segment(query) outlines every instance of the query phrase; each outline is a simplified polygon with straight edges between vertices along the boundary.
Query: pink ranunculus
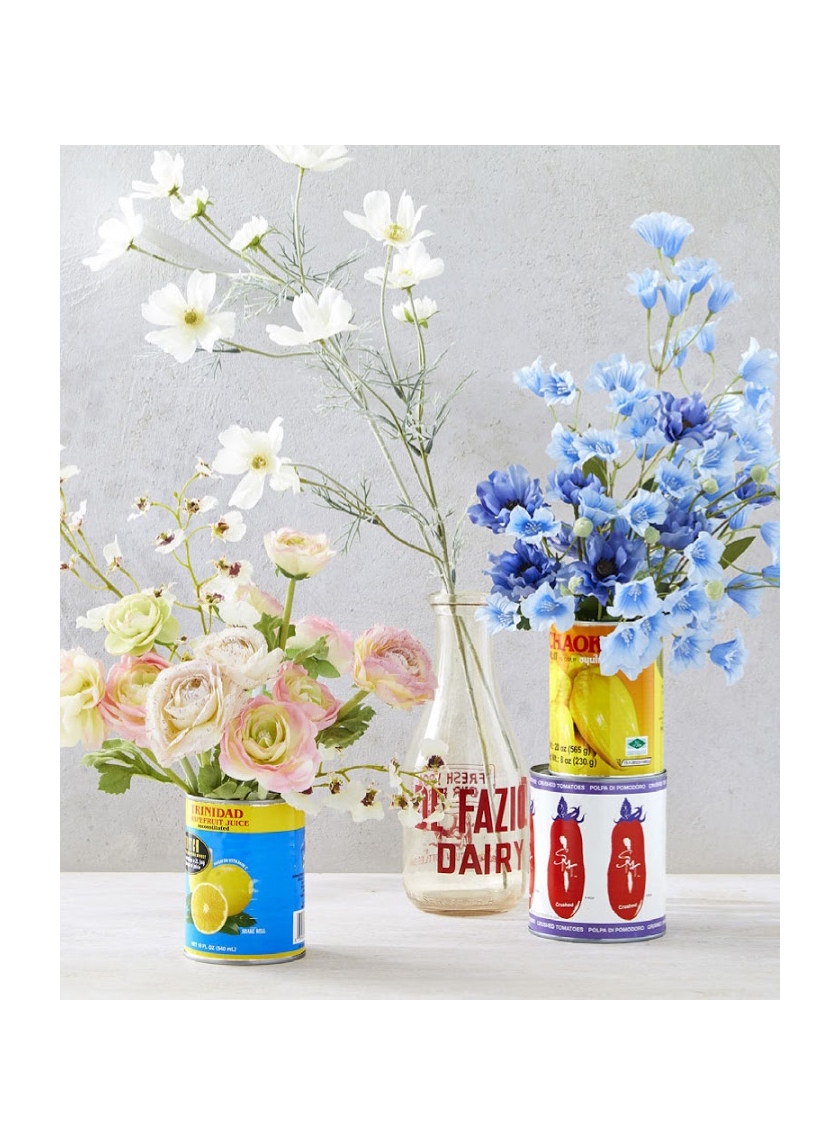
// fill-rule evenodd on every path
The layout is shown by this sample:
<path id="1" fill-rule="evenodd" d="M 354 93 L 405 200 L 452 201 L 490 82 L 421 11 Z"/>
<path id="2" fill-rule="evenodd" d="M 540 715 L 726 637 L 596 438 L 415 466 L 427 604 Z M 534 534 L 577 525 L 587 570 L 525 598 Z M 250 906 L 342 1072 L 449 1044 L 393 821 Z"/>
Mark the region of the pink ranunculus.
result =
<path id="1" fill-rule="evenodd" d="M 355 642 L 353 678 L 359 688 L 372 692 L 386 704 L 403 709 L 410 709 L 433 698 L 437 683 L 430 658 L 422 645 L 407 631 L 377 625 L 359 635 Z"/>
<path id="2" fill-rule="evenodd" d="M 149 748 L 145 725 L 146 713 L 146 696 L 150 687 L 161 671 L 170 667 L 169 662 L 151 651 L 139 657 L 124 655 L 108 672 L 104 697 L 100 708 L 107 725 L 119 735 L 143 748 Z"/>
<path id="3" fill-rule="evenodd" d="M 312 787 L 321 757 L 315 739 L 316 729 L 298 705 L 286 704 L 263 695 L 251 699 L 227 725 L 221 740 L 220 765 L 227 776 L 244 781 L 256 779 L 263 787 L 272 792 L 305 791 Z"/>
<path id="4" fill-rule="evenodd" d="M 352 633 L 338 628 L 329 620 L 312 616 L 308 616 L 294 622 L 295 631 L 294 636 L 289 638 L 286 644 L 286 653 L 292 656 L 313 645 L 322 637 L 326 638 L 327 648 L 326 658 L 339 674 L 344 674 L 352 668 L 354 656 L 354 645 Z"/>
<path id="5" fill-rule="evenodd" d="M 304 667 L 287 660 L 279 666 L 278 673 L 271 689 L 274 699 L 284 704 L 295 705 L 301 709 L 319 732 L 332 725 L 342 703 L 321 683 L 309 675 Z"/>

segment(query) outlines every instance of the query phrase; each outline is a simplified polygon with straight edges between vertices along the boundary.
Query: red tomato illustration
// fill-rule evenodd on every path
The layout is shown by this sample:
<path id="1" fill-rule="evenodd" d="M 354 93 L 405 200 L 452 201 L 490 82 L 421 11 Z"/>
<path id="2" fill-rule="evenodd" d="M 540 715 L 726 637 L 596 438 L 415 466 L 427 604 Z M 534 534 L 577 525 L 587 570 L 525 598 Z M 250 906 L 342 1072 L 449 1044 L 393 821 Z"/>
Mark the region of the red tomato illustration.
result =
<path id="1" fill-rule="evenodd" d="M 644 832 L 642 825 L 644 818 L 642 807 L 632 809 L 628 800 L 624 799 L 620 811 L 620 817 L 612 831 L 612 847 L 607 880 L 609 901 L 615 914 L 625 920 L 633 920 L 640 910 L 645 896 L 646 874 Z"/>
<path id="2" fill-rule="evenodd" d="M 530 827 L 529 838 L 530 842 L 529 853 L 530 880 L 529 885 L 529 907 L 533 897 L 535 878 L 534 821 L 534 804 L 532 800 L 530 803 L 529 822 Z"/>
<path id="3" fill-rule="evenodd" d="M 549 902 L 555 914 L 564 919 L 572 918 L 582 903 L 585 878 L 582 837 L 579 825 L 584 819 L 579 808 L 568 808 L 565 798 L 561 797 L 558 806 L 558 812 L 552 823 L 550 835 L 550 849 L 547 878 Z"/>

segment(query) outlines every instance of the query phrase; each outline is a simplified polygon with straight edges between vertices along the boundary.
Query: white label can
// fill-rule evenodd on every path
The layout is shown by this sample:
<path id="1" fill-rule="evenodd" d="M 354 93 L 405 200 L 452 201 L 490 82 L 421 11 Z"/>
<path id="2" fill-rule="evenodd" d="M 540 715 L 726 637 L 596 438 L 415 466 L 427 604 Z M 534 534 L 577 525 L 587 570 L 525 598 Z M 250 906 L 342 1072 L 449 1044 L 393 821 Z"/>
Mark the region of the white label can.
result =
<path id="1" fill-rule="evenodd" d="M 530 770 L 530 868 L 529 930 L 536 935 L 557 939 L 587 941 L 629 941 L 653 938 L 665 933 L 666 772 L 621 779 L 556 775 L 544 764 Z"/>

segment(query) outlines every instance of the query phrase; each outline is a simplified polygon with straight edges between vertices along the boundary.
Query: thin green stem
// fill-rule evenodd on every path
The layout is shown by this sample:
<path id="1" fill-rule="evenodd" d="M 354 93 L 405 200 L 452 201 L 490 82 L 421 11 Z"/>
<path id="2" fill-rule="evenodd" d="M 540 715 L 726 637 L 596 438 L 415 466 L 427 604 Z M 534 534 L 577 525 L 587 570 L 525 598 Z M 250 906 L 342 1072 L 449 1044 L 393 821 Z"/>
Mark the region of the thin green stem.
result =
<path id="1" fill-rule="evenodd" d="M 286 644 L 288 637 L 296 585 L 296 580 L 289 579 L 287 589 L 285 605 L 283 617 L 281 625 L 279 641 L 279 648 L 285 650 Z"/>
<path id="2" fill-rule="evenodd" d="M 305 294 L 307 290 L 306 277 L 303 264 L 302 246 L 299 223 L 299 208 L 305 169 L 300 166 L 293 211 L 293 226 L 295 250 L 302 290 Z"/>

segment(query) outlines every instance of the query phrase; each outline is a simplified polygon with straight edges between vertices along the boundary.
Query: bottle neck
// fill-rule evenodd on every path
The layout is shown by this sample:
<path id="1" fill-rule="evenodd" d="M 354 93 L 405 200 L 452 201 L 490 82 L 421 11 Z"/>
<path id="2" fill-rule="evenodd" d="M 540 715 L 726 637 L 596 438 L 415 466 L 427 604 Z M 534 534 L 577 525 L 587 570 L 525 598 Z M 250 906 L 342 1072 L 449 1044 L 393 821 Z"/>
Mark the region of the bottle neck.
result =
<path id="1" fill-rule="evenodd" d="M 439 594 L 430 599 L 435 618 L 436 630 L 435 653 L 435 670 L 440 687 L 452 688 L 482 673 L 488 685 L 495 686 L 495 675 L 492 640 L 486 625 L 475 617 L 476 610 L 485 603 L 481 595 L 447 595 Z"/>

